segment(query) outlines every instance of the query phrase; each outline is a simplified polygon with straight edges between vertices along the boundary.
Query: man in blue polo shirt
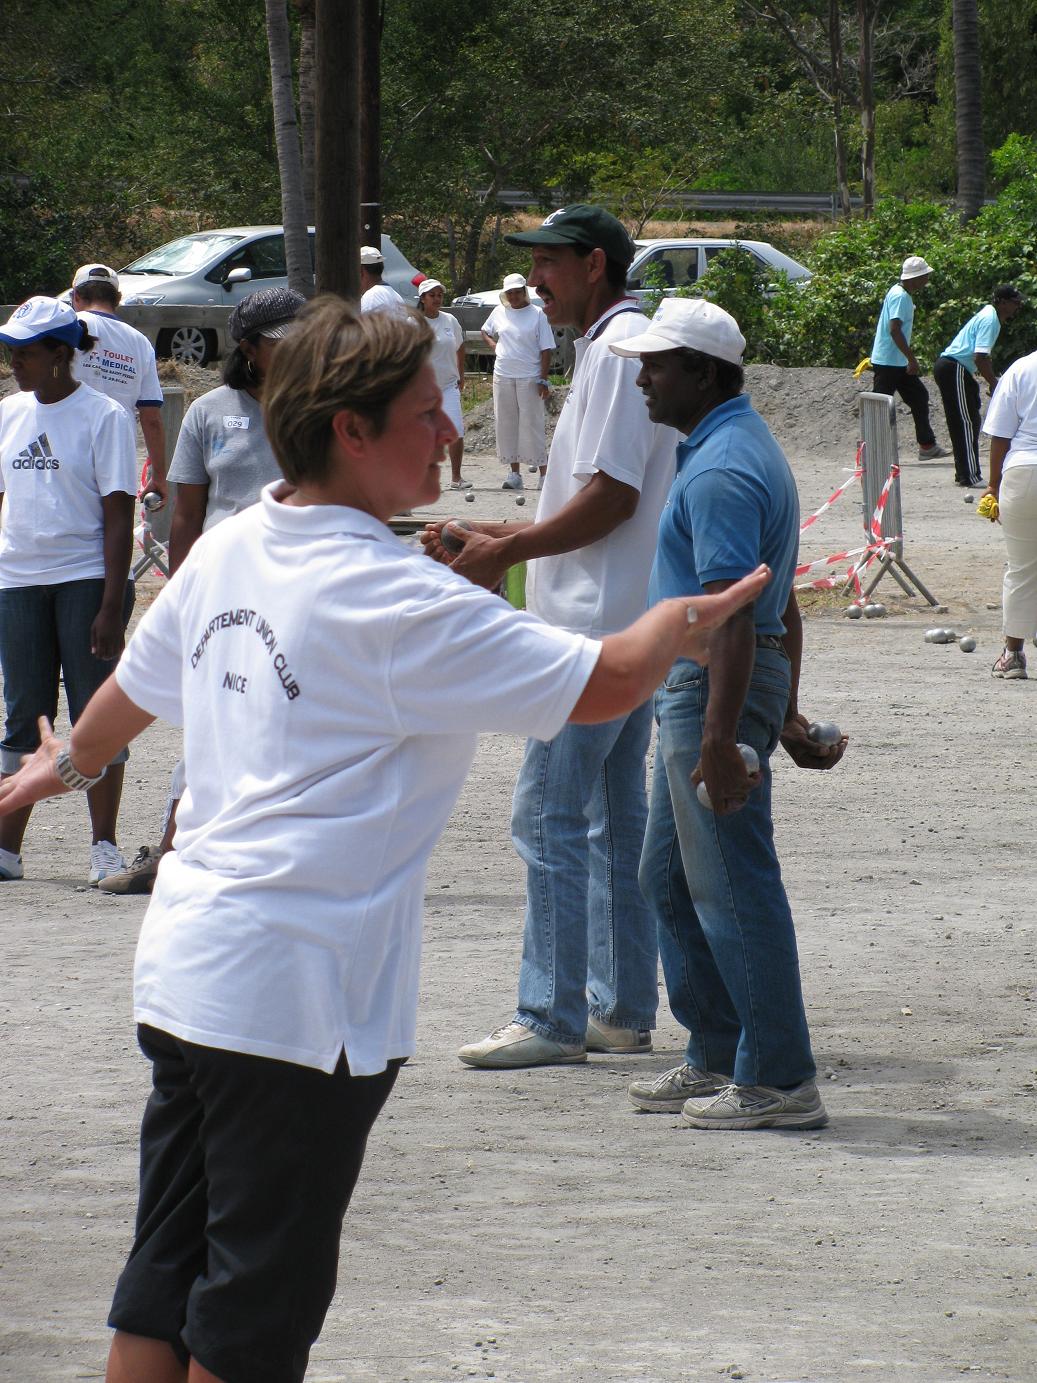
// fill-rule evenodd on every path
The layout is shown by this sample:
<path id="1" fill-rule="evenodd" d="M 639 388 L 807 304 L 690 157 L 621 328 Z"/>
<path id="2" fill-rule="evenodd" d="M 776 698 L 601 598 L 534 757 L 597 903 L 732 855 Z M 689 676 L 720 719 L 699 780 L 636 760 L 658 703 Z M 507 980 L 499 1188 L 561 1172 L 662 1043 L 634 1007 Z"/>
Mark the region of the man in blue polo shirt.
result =
<path id="1" fill-rule="evenodd" d="M 955 462 L 955 482 L 960 486 L 980 489 L 984 484 L 979 461 L 980 392 L 974 375 L 981 374 L 992 396 L 998 378 L 993 369 L 991 355 L 1003 323 L 1012 319 L 1022 307 L 1022 294 L 1011 284 L 1003 284 L 995 290 L 992 303 L 979 310 L 961 329 L 936 362 L 933 373 L 941 395 Z"/>
<path id="2" fill-rule="evenodd" d="M 912 413 L 920 459 L 927 460 L 947 456 L 946 452 L 936 441 L 929 418 L 929 395 L 920 377 L 921 369 L 911 346 L 914 311 L 914 296 L 928 284 L 933 271 L 922 256 L 908 256 L 903 262 L 900 281 L 892 286 L 886 294 L 877 325 L 870 356 L 873 372 L 873 392 L 900 396 Z"/>
<path id="3" fill-rule="evenodd" d="M 611 347 L 614 352 L 642 360 L 638 379 L 652 423 L 674 426 L 687 437 L 677 450 L 678 472 L 661 518 L 649 602 L 676 595 L 722 590 L 763 560 L 774 574 L 764 593 L 712 641 L 708 669 L 687 659 L 676 662 L 655 701 L 660 740 L 639 882 L 657 918 L 662 961 L 672 1013 L 690 1030 L 684 1065 L 630 1086 L 631 1099 L 643 1111 L 681 1112 L 685 1124 L 703 1129 L 818 1128 L 828 1120 L 819 1095 L 802 997 L 794 927 L 772 838 L 770 756 L 780 742 L 799 766 L 828 769 L 841 759 L 846 740 L 826 749 L 810 740 L 797 701 L 803 631 L 792 587 L 798 547 L 799 507 L 794 477 L 780 448 L 742 390 L 744 339 L 733 317 L 709 302 L 666 298 L 646 332 Z M 759 756 L 759 772 L 750 776 L 737 746 L 749 743 Z M 703 806 L 695 792 L 703 780 L 713 807 Z"/>

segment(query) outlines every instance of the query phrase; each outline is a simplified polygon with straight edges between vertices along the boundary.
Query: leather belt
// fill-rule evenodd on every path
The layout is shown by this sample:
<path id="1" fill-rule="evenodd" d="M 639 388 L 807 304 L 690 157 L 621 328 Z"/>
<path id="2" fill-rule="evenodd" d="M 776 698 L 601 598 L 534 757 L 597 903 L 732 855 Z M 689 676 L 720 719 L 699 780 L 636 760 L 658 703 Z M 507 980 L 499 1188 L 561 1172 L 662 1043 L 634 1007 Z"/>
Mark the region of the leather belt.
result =
<path id="1" fill-rule="evenodd" d="M 785 652 L 784 645 L 781 637 L 767 634 L 756 634 L 756 646 L 770 648 Z"/>

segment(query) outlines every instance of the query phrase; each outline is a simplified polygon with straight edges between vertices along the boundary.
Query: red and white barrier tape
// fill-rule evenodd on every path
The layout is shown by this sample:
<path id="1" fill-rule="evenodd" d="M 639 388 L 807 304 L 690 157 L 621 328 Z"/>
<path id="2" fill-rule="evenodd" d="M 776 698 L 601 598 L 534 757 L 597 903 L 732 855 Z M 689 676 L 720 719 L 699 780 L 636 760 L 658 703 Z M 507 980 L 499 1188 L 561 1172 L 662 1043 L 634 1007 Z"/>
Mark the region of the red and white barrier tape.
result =
<path id="1" fill-rule="evenodd" d="M 839 576 L 820 578 L 796 585 L 795 591 L 832 589 L 852 581 L 859 597 L 861 590 L 860 578 L 882 550 L 898 542 L 898 537 L 883 539 L 856 550 L 841 553 L 796 567 L 795 576 L 804 575 L 812 569 L 835 565 L 844 561 L 852 562 Z M 850 560 L 866 557 L 864 561 Z"/>
<path id="2" fill-rule="evenodd" d="M 891 466 L 889 475 L 878 498 L 871 522 L 870 527 L 873 538 L 878 542 L 883 542 L 881 528 L 883 514 L 894 482 L 899 476 L 901 468 L 895 463 Z"/>

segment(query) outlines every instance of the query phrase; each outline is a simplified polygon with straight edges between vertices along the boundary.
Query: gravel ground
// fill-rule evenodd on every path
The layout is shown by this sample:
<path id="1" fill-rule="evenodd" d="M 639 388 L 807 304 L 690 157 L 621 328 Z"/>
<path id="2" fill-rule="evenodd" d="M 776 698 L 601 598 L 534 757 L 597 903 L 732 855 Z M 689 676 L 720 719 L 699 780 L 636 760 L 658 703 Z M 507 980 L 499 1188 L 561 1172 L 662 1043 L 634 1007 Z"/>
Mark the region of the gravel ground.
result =
<path id="1" fill-rule="evenodd" d="M 528 1383 L 742 1378 L 769 1383 L 1035 1378 L 1035 1006 L 1033 897 L 1037 883 L 1031 800 L 1011 746 L 1031 743 L 1037 683 L 992 681 L 988 670 L 999 648 L 1001 541 L 953 486 L 950 463 L 917 465 L 906 446 L 903 485 L 907 558 L 947 608 L 937 616 L 884 580 L 888 619 L 850 623 L 837 599 L 818 600 L 808 616 L 803 708 L 836 721 L 852 736 L 845 762 L 829 775 L 799 773 L 788 759 L 775 762 L 776 831 L 800 935 L 805 988 L 831 1126 L 812 1135 L 691 1133 L 673 1117 L 639 1115 L 625 1101 L 626 1080 L 679 1062 L 682 1036 L 663 1004 L 654 1055 L 548 1070 L 490 1074 L 460 1067 L 454 1049 L 511 1016 L 521 935 L 523 876 L 508 838 L 508 803 L 522 748 L 513 737 L 487 737 L 429 872 L 419 1048 L 376 1130 L 346 1227 L 339 1290 L 307 1376 L 316 1383 L 438 1383 L 458 1377 Z M 82 803 L 63 801 L 38 808 L 26 849 L 27 881 L 4 887 L 5 981 L 0 999 L 5 1126 L 0 1159 L 0 1379 L 48 1383 L 103 1376 L 108 1295 L 131 1236 L 138 1120 L 148 1081 L 129 1022 L 132 951 L 145 903 L 84 890 L 88 837 Z M 844 372 L 758 369 L 750 388 L 791 455 L 805 512 L 818 507 L 854 463 L 853 383 Z M 145 734 L 129 764 L 123 815 L 125 847 L 155 838 L 178 736 L 160 725 Z M 471 506 L 450 494 L 433 512 L 474 518 L 530 515 L 499 489 L 500 471 L 483 442 L 465 467 L 479 486 Z M 809 532 L 804 560 L 856 545 L 861 515 L 852 490 Z M 978 653 L 924 644 L 921 634 L 934 621 L 978 634 Z"/>

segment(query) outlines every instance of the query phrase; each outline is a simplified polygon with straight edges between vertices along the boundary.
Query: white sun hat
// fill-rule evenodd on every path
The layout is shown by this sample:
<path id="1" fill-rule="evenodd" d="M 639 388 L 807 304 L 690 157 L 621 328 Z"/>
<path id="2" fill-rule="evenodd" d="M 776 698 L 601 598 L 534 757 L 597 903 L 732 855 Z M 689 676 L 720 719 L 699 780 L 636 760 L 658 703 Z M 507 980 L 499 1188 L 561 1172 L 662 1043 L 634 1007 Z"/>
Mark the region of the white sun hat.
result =
<path id="1" fill-rule="evenodd" d="M 746 342 L 734 318 L 716 304 L 700 299 L 665 298 L 660 304 L 646 332 L 610 346 L 611 352 L 624 357 L 638 357 L 642 355 L 679 349 L 692 349 L 714 358 L 735 364 L 741 364 Z"/>

